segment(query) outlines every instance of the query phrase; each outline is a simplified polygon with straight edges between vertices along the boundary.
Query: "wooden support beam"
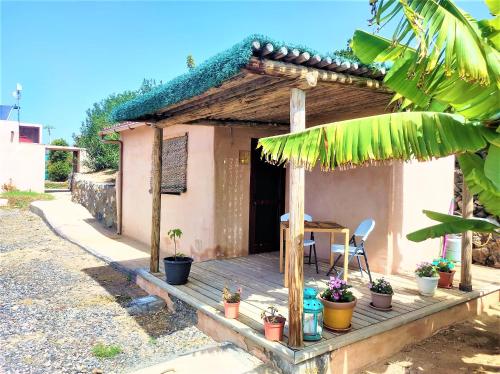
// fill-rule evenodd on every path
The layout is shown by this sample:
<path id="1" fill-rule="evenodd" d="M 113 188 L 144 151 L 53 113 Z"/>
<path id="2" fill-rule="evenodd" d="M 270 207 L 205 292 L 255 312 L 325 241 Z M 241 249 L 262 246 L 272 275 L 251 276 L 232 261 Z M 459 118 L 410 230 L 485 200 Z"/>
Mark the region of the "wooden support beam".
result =
<path id="1" fill-rule="evenodd" d="M 267 122 L 253 121 L 247 121 L 228 119 L 201 119 L 188 122 L 187 124 L 194 125 L 210 126 L 219 127 L 244 128 L 269 129 L 274 129 L 288 132 L 290 127 L 288 123 Z"/>
<path id="2" fill-rule="evenodd" d="M 159 272 L 160 235 L 161 219 L 161 194 L 162 154 L 163 132 L 161 128 L 154 127 L 154 132 L 152 158 L 152 215 L 151 238 L 150 268 L 150 272 L 155 273 Z"/>
<path id="3" fill-rule="evenodd" d="M 305 176 L 304 167 L 299 166 L 292 161 L 290 162 L 289 193 L 289 207 L 290 211 L 289 224 L 289 245 L 286 246 L 289 252 L 288 287 L 289 327 L 289 345 L 292 347 L 301 347 L 303 344 L 302 318 L 303 308 L 303 288 L 304 276 L 303 272 L 304 240 L 304 204 Z M 305 91 L 296 88 L 291 89 L 290 106 L 290 129 L 292 133 L 300 131 L 305 129 Z"/>
<path id="4" fill-rule="evenodd" d="M 467 231 L 462 234 L 461 253 L 461 276 L 459 286 L 460 290 L 468 292 L 472 291 L 472 276 L 471 272 L 472 262 L 472 231 Z M 464 179 L 462 190 L 462 214 L 463 218 L 473 218 L 473 196 L 467 186 Z"/>

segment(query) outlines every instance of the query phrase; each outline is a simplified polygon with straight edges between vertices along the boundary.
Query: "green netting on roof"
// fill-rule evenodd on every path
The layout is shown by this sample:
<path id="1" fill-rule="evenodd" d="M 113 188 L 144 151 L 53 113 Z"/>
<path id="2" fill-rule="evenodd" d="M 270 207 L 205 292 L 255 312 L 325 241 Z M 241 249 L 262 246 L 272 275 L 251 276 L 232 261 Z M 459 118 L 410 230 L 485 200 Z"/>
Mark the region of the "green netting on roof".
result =
<path id="1" fill-rule="evenodd" d="M 189 72 L 179 76 L 166 83 L 159 86 L 145 94 L 137 97 L 117 107 L 111 114 L 110 121 L 114 122 L 137 119 L 152 114 L 161 109 L 203 93 L 209 89 L 220 85 L 225 81 L 237 75 L 249 61 L 253 54 L 252 49 L 252 41 L 259 41 L 263 46 L 267 43 L 273 44 L 275 50 L 284 47 L 291 49 L 295 48 L 302 52 L 307 52 L 314 55 L 319 53 L 307 47 L 276 41 L 262 35 L 251 35 L 232 47 L 210 58 Z M 323 54 L 324 58 L 333 54 Z"/>

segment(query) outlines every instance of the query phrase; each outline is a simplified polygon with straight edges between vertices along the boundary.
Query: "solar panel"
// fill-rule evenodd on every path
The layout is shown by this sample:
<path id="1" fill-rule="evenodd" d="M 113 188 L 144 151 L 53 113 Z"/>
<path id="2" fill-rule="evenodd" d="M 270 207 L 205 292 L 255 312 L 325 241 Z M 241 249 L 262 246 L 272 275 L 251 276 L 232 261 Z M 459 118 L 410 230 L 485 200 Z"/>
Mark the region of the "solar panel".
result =
<path id="1" fill-rule="evenodd" d="M 13 106 L 9 105 L 0 105 L 0 120 L 8 120 L 11 112 L 13 108 Z"/>

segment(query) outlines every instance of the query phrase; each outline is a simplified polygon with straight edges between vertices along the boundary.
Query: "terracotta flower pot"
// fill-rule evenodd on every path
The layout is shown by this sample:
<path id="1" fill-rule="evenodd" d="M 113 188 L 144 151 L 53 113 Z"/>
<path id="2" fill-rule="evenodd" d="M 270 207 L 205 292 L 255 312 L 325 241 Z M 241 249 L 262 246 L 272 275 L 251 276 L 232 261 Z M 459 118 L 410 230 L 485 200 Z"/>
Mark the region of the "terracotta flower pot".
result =
<path id="1" fill-rule="evenodd" d="M 353 313 L 357 301 L 356 297 L 352 302 L 333 302 L 320 298 L 321 302 L 322 302 L 324 307 L 323 321 L 325 327 L 335 330 L 341 330 L 348 329 L 351 324 Z"/>
<path id="2" fill-rule="evenodd" d="M 421 277 L 417 276 L 416 278 L 418 287 L 420 294 L 424 295 L 425 296 L 433 296 L 437 287 L 438 283 L 439 277 Z"/>
<path id="3" fill-rule="evenodd" d="M 451 288 L 453 283 L 453 279 L 455 272 L 455 270 L 453 270 L 449 272 L 439 272 L 439 276 L 438 287 L 443 288 Z"/>
<path id="4" fill-rule="evenodd" d="M 378 293 L 371 291 L 372 301 L 373 306 L 377 308 L 383 309 L 387 309 L 391 308 L 392 304 L 392 294 L 386 294 Z"/>
<path id="5" fill-rule="evenodd" d="M 240 302 L 234 303 L 229 303 L 225 301 L 224 302 L 225 317 L 229 319 L 234 319 L 238 318 Z"/>
<path id="6" fill-rule="evenodd" d="M 274 323 L 267 320 L 265 317 L 263 321 L 264 323 L 265 335 L 266 339 L 273 341 L 279 341 L 283 340 L 283 335 L 284 327 L 286 320 L 286 318 L 282 317 L 277 317 L 278 321 Z"/>

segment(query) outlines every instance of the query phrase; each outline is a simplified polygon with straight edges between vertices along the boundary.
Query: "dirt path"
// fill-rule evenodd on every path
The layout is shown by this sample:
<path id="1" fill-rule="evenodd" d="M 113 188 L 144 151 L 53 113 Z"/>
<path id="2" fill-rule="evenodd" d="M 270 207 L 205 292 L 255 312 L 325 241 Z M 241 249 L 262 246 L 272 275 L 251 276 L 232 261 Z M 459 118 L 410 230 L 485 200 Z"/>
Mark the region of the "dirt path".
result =
<path id="1" fill-rule="evenodd" d="M 496 308 L 488 310 L 487 314 L 475 319 L 444 329 L 435 335 L 416 345 L 405 347 L 402 351 L 379 364 L 366 369 L 363 373 L 370 374 L 413 374 L 421 373 L 444 374 L 469 373 L 500 373 L 500 304 Z"/>
<path id="2" fill-rule="evenodd" d="M 146 295 L 130 279 L 76 246 L 55 235 L 39 217 L 27 211 L 7 209 L 0 210 L 0 373 L 123 373 L 137 367 L 158 362 L 190 350 L 213 345 L 214 341 L 196 328 L 196 313 L 190 306 L 177 300 L 175 304 L 177 311 L 174 315 L 165 310 L 141 316 L 130 316 L 125 308 L 131 299 Z M 93 350 L 99 343 L 116 348 L 122 352 L 111 358 L 97 358 Z"/>

